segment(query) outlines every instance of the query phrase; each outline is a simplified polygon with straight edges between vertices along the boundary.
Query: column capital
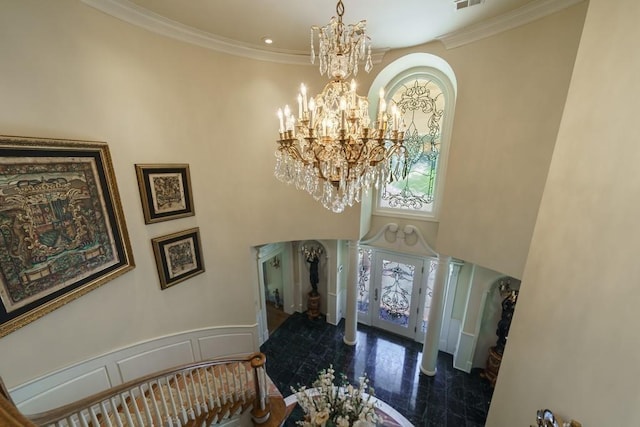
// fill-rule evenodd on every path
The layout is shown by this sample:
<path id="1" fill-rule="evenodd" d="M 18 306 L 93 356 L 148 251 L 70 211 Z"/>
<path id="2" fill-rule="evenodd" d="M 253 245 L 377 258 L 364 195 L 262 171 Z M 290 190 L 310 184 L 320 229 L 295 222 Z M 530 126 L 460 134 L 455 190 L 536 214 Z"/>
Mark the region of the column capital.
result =
<path id="1" fill-rule="evenodd" d="M 439 265 L 448 264 L 451 262 L 452 258 L 451 256 L 442 254 L 438 254 L 437 260 Z"/>
<path id="2" fill-rule="evenodd" d="M 348 240 L 347 243 L 348 248 L 351 249 L 357 248 L 359 245 L 359 241 L 352 240 Z"/>

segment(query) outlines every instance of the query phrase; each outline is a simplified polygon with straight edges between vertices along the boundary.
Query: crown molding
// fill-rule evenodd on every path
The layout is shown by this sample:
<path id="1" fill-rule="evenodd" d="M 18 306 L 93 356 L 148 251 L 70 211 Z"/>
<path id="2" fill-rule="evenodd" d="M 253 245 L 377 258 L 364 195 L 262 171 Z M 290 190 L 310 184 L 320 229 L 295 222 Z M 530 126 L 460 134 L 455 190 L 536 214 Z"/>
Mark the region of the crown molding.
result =
<path id="1" fill-rule="evenodd" d="M 517 9 L 454 32 L 437 37 L 436 39 L 442 42 L 446 49 L 450 49 L 471 43 L 508 30 L 524 25 L 562 10 L 585 0 L 538 0 L 527 4 Z"/>
<path id="2" fill-rule="evenodd" d="M 109 15 L 139 27 L 158 34 L 215 51 L 262 61 L 299 65 L 312 65 L 310 61 L 309 52 L 289 51 L 269 51 L 236 41 L 221 37 L 174 21 L 139 6 L 127 0 L 80 0 L 85 4 Z M 371 60 L 375 63 L 380 63 L 388 49 L 373 52 Z"/>
<path id="3" fill-rule="evenodd" d="M 221 37 L 177 22 L 150 11 L 128 0 L 80 0 L 85 4 L 128 23 L 158 34 L 215 51 L 262 61 L 299 65 L 311 65 L 309 52 L 261 49 L 251 45 Z M 585 0 L 536 0 L 512 11 L 471 26 L 435 38 L 443 43 L 446 49 L 450 49 L 474 42 L 537 20 L 579 3 Z M 380 64 L 389 49 L 381 49 L 373 52 L 372 59 L 375 64 Z"/>

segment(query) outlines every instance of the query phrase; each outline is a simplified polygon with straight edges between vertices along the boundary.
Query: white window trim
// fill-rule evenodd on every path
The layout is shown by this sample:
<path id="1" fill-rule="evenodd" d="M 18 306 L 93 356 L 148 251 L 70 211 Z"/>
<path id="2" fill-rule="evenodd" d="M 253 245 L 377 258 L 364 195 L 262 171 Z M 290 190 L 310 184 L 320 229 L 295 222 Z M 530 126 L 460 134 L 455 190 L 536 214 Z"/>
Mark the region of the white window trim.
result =
<path id="1" fill-rule="evenodd" d="M 453 70 L 449 64 L 441 58 L 427 53 L 414 53 L 402 57 L 391 63 L 378 74 L 371 85 L 368 95 L 369 100 L 378 100 L 380 88 L 394 88 L 401 82 L 413 76 L 427 75 L 441 86 L 444 95 L 446 99 L 445 112 L 443 119 L 440 157 L 437 172 L 437 179 L 434 198 L 433 212 L 427 213 L 404 211 L 399 209 L 379 208 L 379 190 L 373 192 L 372 196 L 373 214 L 380 216 L 412 218 L 430 221 L 438 221 L 438 216 L 442 201 L 444 190 L 449 149 L 451 138 L 457 93 L 457 81 Z M 369 102 L 369 115 L 376 118 L 378 102 Z"/>

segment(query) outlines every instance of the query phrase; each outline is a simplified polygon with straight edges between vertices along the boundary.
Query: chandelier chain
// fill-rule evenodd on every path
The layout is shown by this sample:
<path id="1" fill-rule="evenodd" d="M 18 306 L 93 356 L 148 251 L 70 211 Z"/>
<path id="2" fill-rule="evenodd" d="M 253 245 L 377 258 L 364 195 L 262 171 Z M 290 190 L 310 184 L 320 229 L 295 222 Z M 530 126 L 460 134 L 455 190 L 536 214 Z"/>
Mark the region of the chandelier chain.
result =
<path id="1" fill-rule="evenodd" d="M 342 18 L 344 14 L 344 5 L 342 1 L 343 0 L 339 0 L 337 3 L 336 8 L 336 12 L 339 18 L 339 21 L 342 22 Z"/>

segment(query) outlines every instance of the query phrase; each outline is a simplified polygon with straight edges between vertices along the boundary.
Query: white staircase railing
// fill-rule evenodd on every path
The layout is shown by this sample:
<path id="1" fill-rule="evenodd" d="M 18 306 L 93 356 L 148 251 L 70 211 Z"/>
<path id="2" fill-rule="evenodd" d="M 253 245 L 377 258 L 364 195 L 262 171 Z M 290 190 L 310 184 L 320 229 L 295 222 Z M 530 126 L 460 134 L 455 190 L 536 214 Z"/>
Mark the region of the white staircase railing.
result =
<path id="1" fill-rule="evenodd" d="M 260 352 L 245 358 L 205 361 L 170 369 L 123 384 L 70 404 L 39 414 L 26 416 L 36 425 L 51 427 L 201 427 L 218 423 L 250 410 L 255 424 L 264 424 L 270 417 L 270 402 L 268 390 L 268 380 L 265 370 L 265 356 Z"/>

